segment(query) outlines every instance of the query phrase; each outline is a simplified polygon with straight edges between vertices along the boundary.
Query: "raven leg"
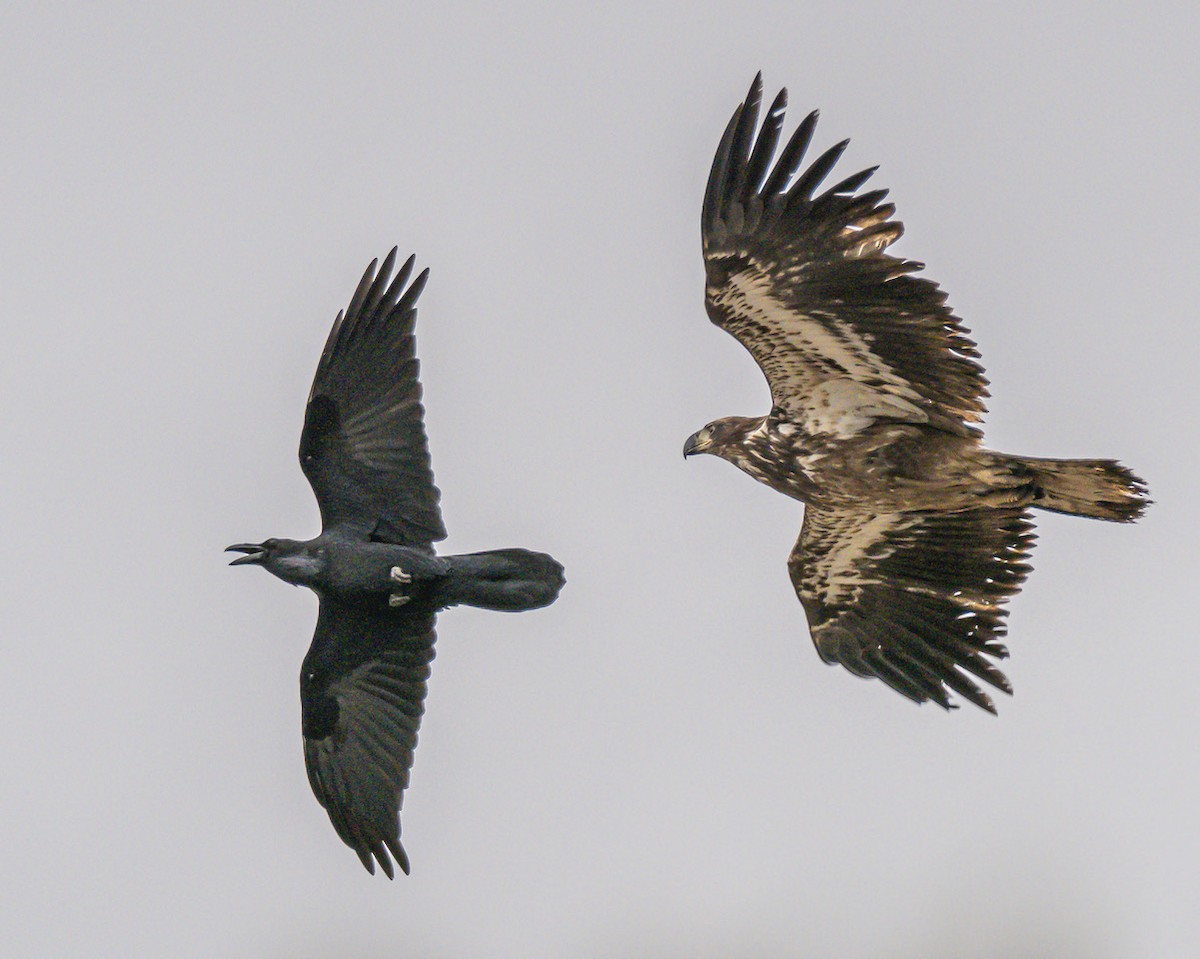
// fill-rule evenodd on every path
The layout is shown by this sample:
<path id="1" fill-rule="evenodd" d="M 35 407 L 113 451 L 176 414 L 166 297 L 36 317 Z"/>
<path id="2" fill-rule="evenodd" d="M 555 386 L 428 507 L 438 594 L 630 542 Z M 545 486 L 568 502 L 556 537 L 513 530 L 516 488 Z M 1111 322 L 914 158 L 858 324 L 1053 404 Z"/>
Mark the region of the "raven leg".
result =
<path id="1" fill-rule="evenodd" d="M 394 582 L 402 585 L 411 584 L 413 580 L 411 574 L 407 573 L 399 566 L 393 566 L 390 571 L 390 579 Z M 410 601 L 411 597 L 400 592 L 396 592 L 389 595 L 389 606 L 394 608 L 399 607 Z"/>

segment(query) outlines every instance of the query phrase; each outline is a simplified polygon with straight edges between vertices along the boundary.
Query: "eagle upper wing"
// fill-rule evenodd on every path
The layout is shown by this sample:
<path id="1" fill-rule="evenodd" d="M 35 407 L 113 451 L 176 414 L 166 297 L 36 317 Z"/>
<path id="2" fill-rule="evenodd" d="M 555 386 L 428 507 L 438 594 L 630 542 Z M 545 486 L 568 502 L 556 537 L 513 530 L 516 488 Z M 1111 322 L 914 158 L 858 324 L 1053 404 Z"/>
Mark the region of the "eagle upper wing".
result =
<path id="1" fill-rule="evenodd" d="M 425 546 L 446 536 L 438 503 L 440 494 L 434 484 L 424 427 L 414 336 L 415 305 L 429 273 L 426 269 L 404 290 L 415 260 L 411 256 L 388 284 L 397 251 L 393 247 L 376 274 L 376 260 L 368 266 L 347 310 L 337 316 L 320 359 L 308 401 L 300 448 L 300 462 L 318 500 L 324 528 L 343 526 L 365 536 L 402 545 Z"/>
<path id="2" fill-rule="evenodd" d="M 1018 590 L 1030 568 L 1026 563 L 1034 538 L 1028 512 L 1019 507 L 976 509 L 950 513 L 870 513 L 806 506 L 802 532 L 787 562 L 791 579 L 806 613 L 815 646 L 824 662 L 841 664 L 857 675 L 878 677 L 895 690 L 917 702 L 930 700 L 951 709 L 950 690 L 994 714 L 993 702 L 972 679 L 976 677 L 1010 694 L 1008 679 L 985 657 L 1004 658 L 1008 652 L 999 640 L 1005 633 L 1003 601 Z"/>
<path id="3" fill-rule="evenodd" d="M 406 874 L 410 868 L 400 840 L 399 811 L 408 782 L 434 649 L 434 610 L 420 599 L 394 610 L 368 610 L 323 596 L 314 639 L 301 669 L 301 691 L 305 761 L 311 787 L 342 840 L 353 849 L 373 875 L 376 859 L 390 879 L 395 875 L 388 851 Z"/>
<path id="4" fill-rule="evenodd" d="M 935 283 L 912 275 L 924 265 L 886 254 L 885 250 L 902 235 L 902 223 L 891 219 L 895 206 L 883 203 L 885 189 L 855 195 L 875 168 L 856 173 L 817 195 L 816 191 L 849 142 L 835 144 L 796 177 L 816 124 L 816 110 L 807 116 L 775 159 L 787 100 L 782 89 L 755 135 L 762 88 L 760 74 L 727 126 L 712 167 L 702 208 L 702 234 L 707 283 L 706 304 L 711 320 L 732 334 L 750 351 L 768 379 L 774 406 L 811 434 L 851 435 L 878 418 L 929 423 L 964 435 L 985 412 L 986 382 L 976 348 Z"/>

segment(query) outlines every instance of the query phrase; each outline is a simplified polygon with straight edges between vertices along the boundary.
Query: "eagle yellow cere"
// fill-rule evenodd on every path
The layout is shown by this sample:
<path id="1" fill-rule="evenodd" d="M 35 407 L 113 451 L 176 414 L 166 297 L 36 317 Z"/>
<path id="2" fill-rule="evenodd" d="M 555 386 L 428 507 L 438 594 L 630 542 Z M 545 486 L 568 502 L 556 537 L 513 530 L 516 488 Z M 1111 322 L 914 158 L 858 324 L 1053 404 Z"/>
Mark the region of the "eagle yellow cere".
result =
<path id="1" fill-rule="evenodd" d="M 787 564 L 820 657 L 863 677 L 877 677 L 910 699 L 951 708 L 952 691 L 992 713 L 995 705 L 976 680 L 1011 693 L 1010 683 L 991 660 L 1006 657 L 1003 602 L 1024 582 L 1032 541 L 1031 508 L 1122 522 L 1136 520 L 1149 503 L 1144 482 L 1116 461 L 1039 459 L 997 453 L 984 448 L 979 428 L 987 386 L 976 348 L 936 284 L 916 275 L 924 265 L 885 252 L 903 233 L 884 190 L 858 192 L 875 170 L 861 171 L 817 193 L 848 143 L 837 143 L 798 174 L 818 118 L 810 112 L 775 158 L 784 121 L 786 90 L 779 92 L 756 133 L 762 90 L 760 75 L 726 127 L 712 167 L 701 213 L 708 316 L 749 350 L 767 378 L 773 407 L 765 417 L 728 417 L 709 424 L 688 439 L 683 452 L 716 454 L 779 492 L 805 503 L 803 527 Z"/>

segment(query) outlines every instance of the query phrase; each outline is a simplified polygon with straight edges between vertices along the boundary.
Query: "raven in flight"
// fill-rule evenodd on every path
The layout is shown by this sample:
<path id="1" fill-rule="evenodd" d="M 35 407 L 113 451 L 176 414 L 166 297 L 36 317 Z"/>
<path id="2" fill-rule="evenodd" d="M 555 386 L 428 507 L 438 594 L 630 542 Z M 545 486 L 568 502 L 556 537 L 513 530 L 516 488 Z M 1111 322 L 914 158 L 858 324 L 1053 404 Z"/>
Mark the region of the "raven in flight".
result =
<path id="1" fill-rule="evenodd" d="M 259 564 L 283 581 L 312 588 L 321 599 L 315 634 L 301 669 L 301 702 L 305 760 L 310 784 L 337 832 L 373 875 L 376 859 L 390 879 L 395 876 L 391 856 L 406 874 L 410 865 L 400 841 L 399 811 L 408 781 L 434 648 L 436 614 L 455 603 L 510 612 L 552 604 L 564 583 L 562 567 L 548 555 L 517 548 L 438 557 L 431 544 L 446 537 L 427 447 L 414 338 L 415 306 L 429 273 L 426 269 L 405 289 L 415 261 L 411 256 L 389 282 L 397 252 L 394 247 L 376 273 L 377 260 L 370 263 L 346 311 L 336 318 L 319 363 L 308 401 L 300 446 L 300 462 L 319 503 L 323 533 L 308 541 L 276 539 L 227 547 L 243 554 L 230 565 Z"/>
<path id="2" fill-rule="evenodd" d="M 748 349 L 766 376 L 773 404 L 768 416 L 719 418 L 688 438 L 683 454 L 716 454 L 770 487 L 806 504 L 801 533 L 787 564 L 819 655 L 862 677 L 876 677 L 916 703 L 931 700 L 949 710 L 953 691 L 992 713 L 995 705 L 974 678 L 1011 694 L 1007 679 L 988 658 L 1005 658 L 1003 602 L 1019 589 L 1030 568 L 1026 562 L 1033 540 L 1030 507 L 1119 522 L 1137 520 L 1149 503 L 1144 482 L 1116 461 L 1043 459 L 1007 455 L 984 449 L 979 428 L 987 386 L 977 349 L 935 282 L 915 276 L 924 266 L 886 253 L 903 232 L 884 190 L 857 192 L 875 168 L 857 173 L 816 194 L 849 141 L 838 142 L 797 176 L 817 120 L 816 110 L 803 120 L 775 159 L 788 98 L 781 89 L 756 132 L 762 89 L 760 73 L 725 130 L 710 173 L 701 216 L 708 316 Z"/>

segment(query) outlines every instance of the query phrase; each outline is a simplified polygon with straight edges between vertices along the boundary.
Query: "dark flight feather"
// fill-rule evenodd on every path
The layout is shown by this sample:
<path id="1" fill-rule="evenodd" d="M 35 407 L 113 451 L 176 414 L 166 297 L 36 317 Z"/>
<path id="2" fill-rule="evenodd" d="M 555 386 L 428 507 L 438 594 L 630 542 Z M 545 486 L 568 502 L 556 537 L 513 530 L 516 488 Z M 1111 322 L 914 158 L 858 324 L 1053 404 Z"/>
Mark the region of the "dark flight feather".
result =
<path id="1" fill-rule="evenodd" d="M 1004 675 L 981 656 L 1004 657 L 1008 653 L 999 640 L 1005 633 L 1003 601 L 1019 588 L 1030 569 L 1026 561 L 1034 540 L 1028 512 L 1022 508 L 966 510 L 952 513 L 912 512 L 871 516 L 854 510 L 823 509 L 807 506 L 802 530 L 788 564 L 794 587 L 807 615 L 813 640 L 822 658 L 865 675 L 875 675 L 910 697 L 943 701 L 945 692 L 930 693 L 930 682 L 940 691 L 943 683 L 983 708 L 994 711 L 992 700 L 968 679 L 964 670 L 1008 693 L 1011 689 Z"/>
<path id="2" fill-rule="evenodd" d="M 352 847 L 372 874 L 376 860 L 390 879 L 395 873 L 385 850 L 389 850 L 405 874 L 410 868 L 400 840 L 399 812 L 408 782 L 434 651 L 434 610 L 427 604 L 414 602 L 395 610 L 366 608 L 323 597 L 313 642 L 300 672 L 305 758 L 310 784 L 342 840 Z"/>
<path id="3" fill-rule="evenodd" d="M 702 239 L 710 276 L 709 317 L 741 341 L 765 371 L 775 405 L 791 410 L 822 383 L 839 378 L 874 382 L 884 391 L 914 405 L 938 424 L 965 434 L 982 418 L 987 389 L 975 347 L 934 282 L 911 276 L 920 266 L 884 252 L 902 234 L 902 224 L 890 219 L 894 208 L 880 204 L 883 192 L 848 197 L 875 169 L 860 171 L 814 200 L 811 195 L 836 164 L 849 141 L 842 141 L 821 154 L 799 177 L 794 177 L 816 125 L 815 110 L 792 137 L 757 197 L 765 213 L 747 229 L 743 210 L 748 198 L 735 190 L 744 175 L 751 145 L 744 106 L 739 108 L 719 147 L 710 182 L 715 191 L 705 199 Z M 756 79 L 746 104 L 761 100 L 761 82 Z"/>
<path id="4" fill-rule="evenodd" d="M 819 115 L 818 111 L 814 110 L 807 115 L 790 137 L 775 166 L 762 188 L 762 195 L 768 199 L 786 194 L 788 184 L 799 168 L 813 136 Z M 786 90 L 781 90 L 781 94 L 786 102 Z"/>
<path id="5" fill-rule="evenodd" d="M 405 289 L 415 261 L 410 257 L 389 285 L 388 281 L 397 254 L 394 248 L 376 272 L 376 260 L 367 268 L 346 312 L 337 319 L 324 348 L 310 393 L 300 448 L 300 463 L 317 497 L 325 531 L 339 526 L 399 545 L 426 546 L 445 537 L 425 434 L 414 336 L 415 306 L 429 273 L 426 269 Z"/>

